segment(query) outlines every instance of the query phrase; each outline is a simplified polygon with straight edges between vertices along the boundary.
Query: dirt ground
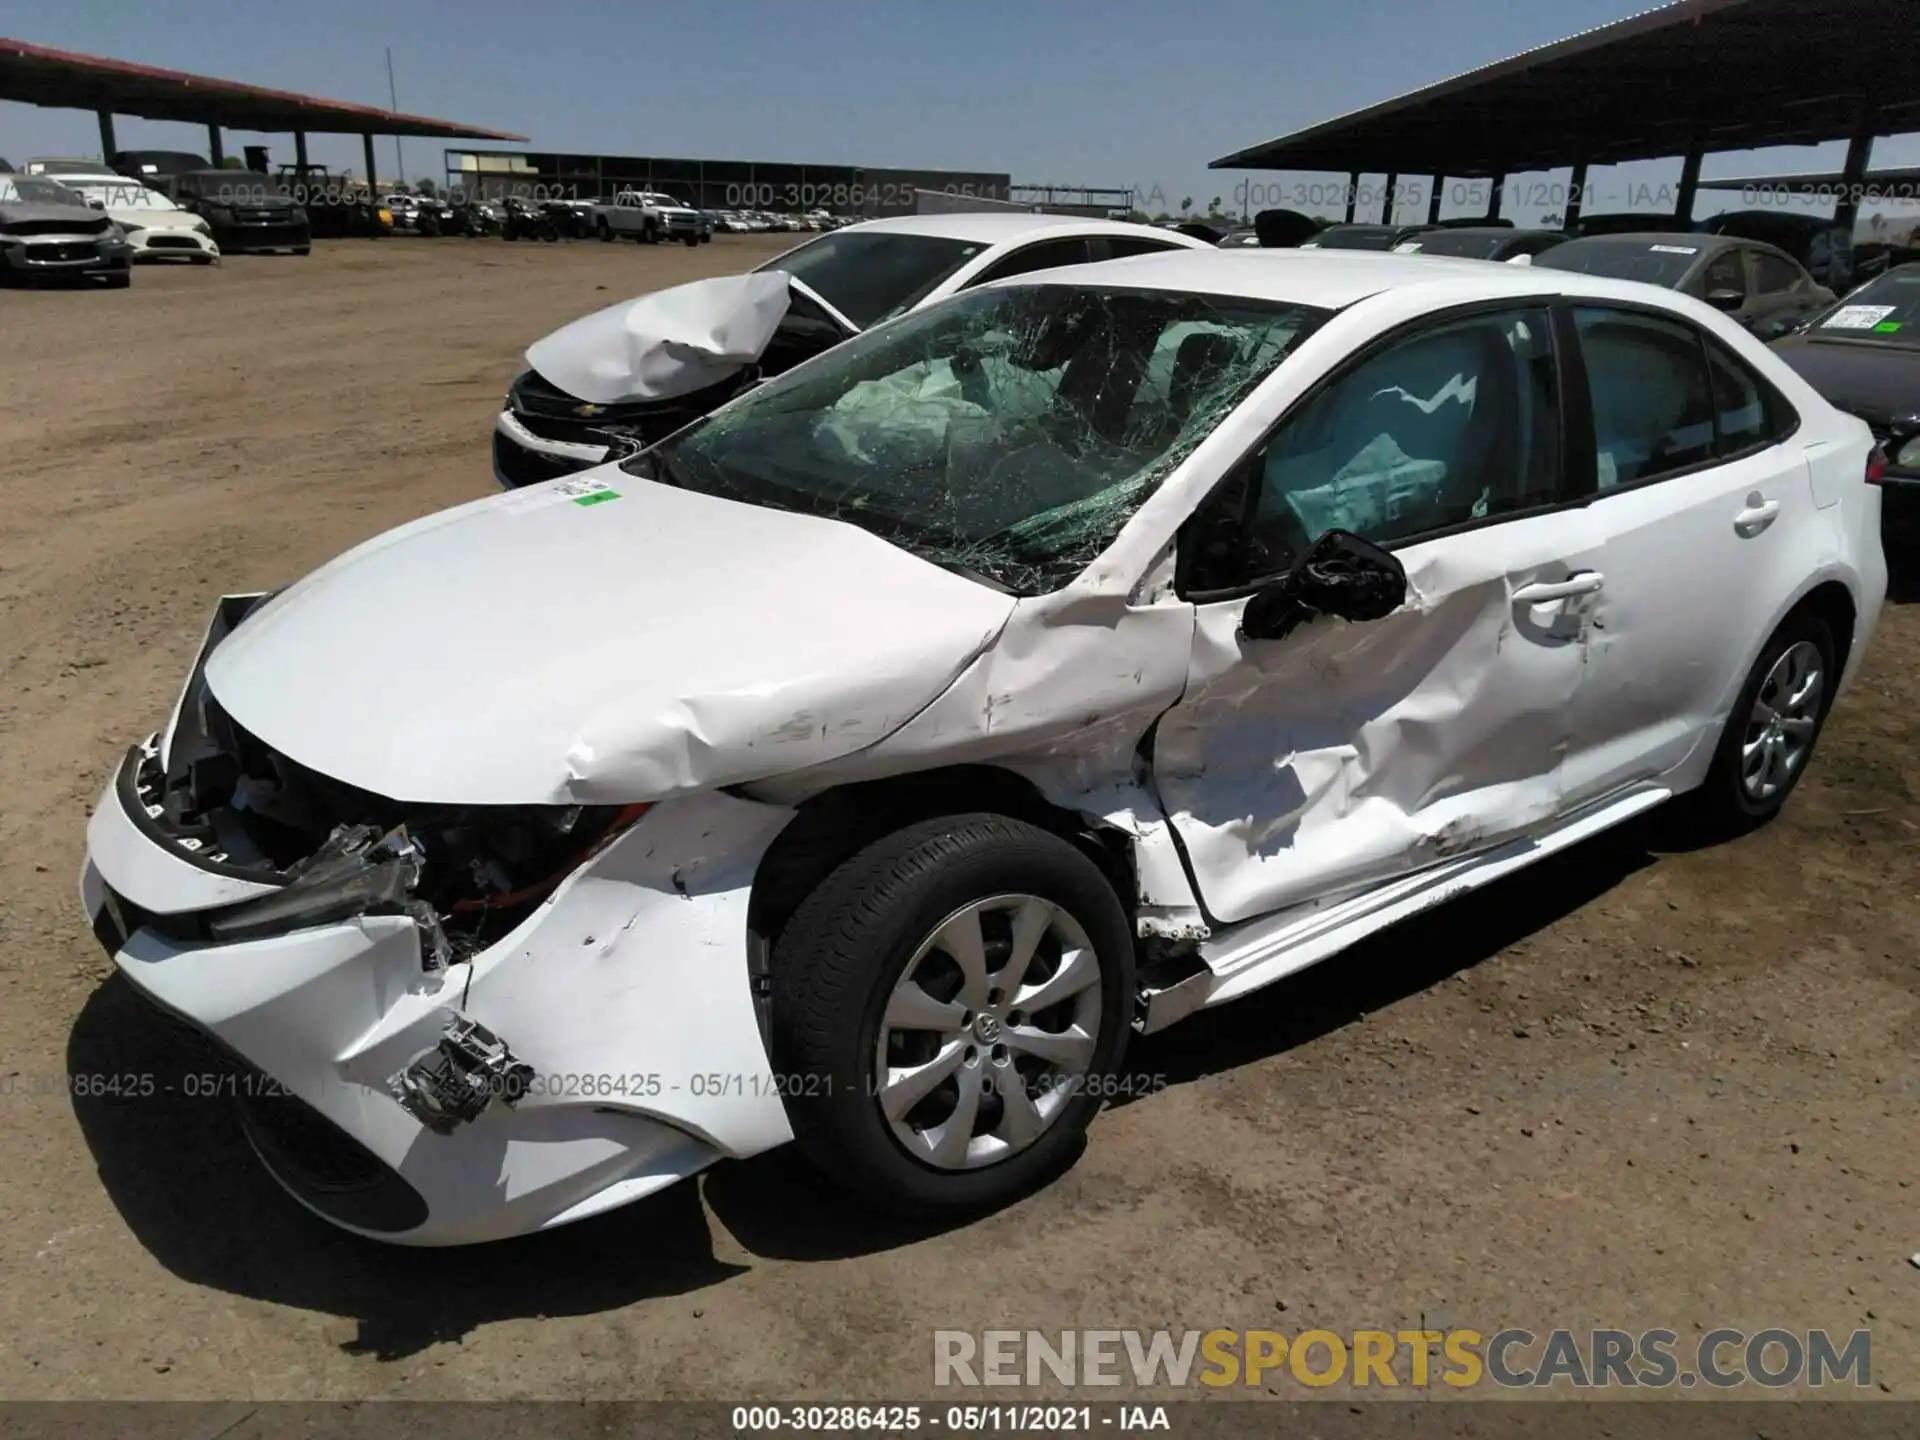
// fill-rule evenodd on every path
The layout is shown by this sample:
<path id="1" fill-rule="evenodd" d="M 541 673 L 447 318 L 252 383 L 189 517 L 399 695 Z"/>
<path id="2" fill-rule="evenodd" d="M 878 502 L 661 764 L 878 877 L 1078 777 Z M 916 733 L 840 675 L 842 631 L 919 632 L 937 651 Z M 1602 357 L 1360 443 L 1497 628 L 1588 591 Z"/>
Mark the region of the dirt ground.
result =
<path id="1" fill-rule="evenodd" d="M 1872 1330 L 1875 1392 L 1920 1399 L 1920 1152 L 1913 1139 L 1920 1086 L 1920 607 L 1893 605 L 1800 793 L 1773 827 L 1717 849 L 1661 851 L 1655 827 L 1603 839 L 1244 1002 L 1137 1045 L 1132 1068 L 1167 1084 L 1102 1116 L 1079 1166 L 1049 1190 L 962 1229 L 914 1231 L 852 1211 L 786 1152 L 726 1166 L 642 1204 L 541 1238 L 463 1252 L 414 1252 L 361 1243 L 309 1218 L 258 1172 L 222 1105 L 163 1092 L 191 1062 L 135 1008 L 78 914 L 74 888 L 88 809 L 125 744 L 163 721 L 218 594 L 280 585 L 375 531 L 489 491 L 489 425 L 524 345 L 577 314 L 665 283 L 744 267 L 779 242 L 730 236 L 700 250 L 448 240 L 323 243 L 310 258 L 236 258 L 216 271 L 141 269 L 130 292 L 0 292 L 0 1063 L 0 1397 L 459 1397 L 904 1399 L 929 1395 L 935 1328 L 1588 1328 Z M 72 1097 L 68 1075 L 154 1073 L 164 1089 L 148 1099 Z"/>

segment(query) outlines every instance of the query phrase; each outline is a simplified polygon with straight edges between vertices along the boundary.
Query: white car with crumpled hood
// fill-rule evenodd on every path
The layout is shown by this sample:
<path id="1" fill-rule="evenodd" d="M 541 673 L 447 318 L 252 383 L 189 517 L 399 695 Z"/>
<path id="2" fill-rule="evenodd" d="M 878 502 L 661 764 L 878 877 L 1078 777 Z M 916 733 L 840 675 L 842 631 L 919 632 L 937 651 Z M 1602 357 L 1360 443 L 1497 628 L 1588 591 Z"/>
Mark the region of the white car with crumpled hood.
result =
<path id="1" fill-rule="evenodd" d="M 1104 1099 L 1128 1090 L 1127 1039 L 1261 988 L 1384 927 L 1675 798 L 1721 825 L 1757 823 L 1784 803 L 1872 636 L 1886 588 L 1872 438 L 1721 313 L 1670 292 L 1561 272 L 1421 257 L 1197 250 L 1022 275 L 860 333 L 624 462 L 459 506 L 371 540 L 277 594 L 223 600 L 171 719 L 130 749 L 90 821 L 82 903 L 131 985 L 273 1086 L 241 1086 L 245 1130 L 266 1166 L 304 1205 L 359 1233 L 417 1245 L 480 1241 L 572 1222 L 789 1140 L 868 1201 L 931 1215 L 1000 1204 L 1066 1164 Z"/>

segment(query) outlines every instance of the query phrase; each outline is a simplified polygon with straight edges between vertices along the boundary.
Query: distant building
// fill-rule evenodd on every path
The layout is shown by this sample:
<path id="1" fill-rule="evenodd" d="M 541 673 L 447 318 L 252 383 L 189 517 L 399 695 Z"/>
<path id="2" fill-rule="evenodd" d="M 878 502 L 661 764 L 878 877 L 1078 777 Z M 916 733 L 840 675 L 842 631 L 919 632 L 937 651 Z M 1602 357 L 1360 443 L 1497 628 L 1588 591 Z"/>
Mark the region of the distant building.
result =
<path id="1" fill-rule="evenodd" d="M 627 189 L 658 189 L 707 210 L 730 209 L 799 212 L 821 209 L 837 214 L 871 216 L 912 214 L 917 211 L 919 191 L 1004 202 L 1011 198 L 1011 176 L 1001 173 L 677 158 L 571 154 L 499 150 L 448 150 L 444 154 L 448 189 L 493 199 L 516 194 L 532 199 L 596 199 Z"/>

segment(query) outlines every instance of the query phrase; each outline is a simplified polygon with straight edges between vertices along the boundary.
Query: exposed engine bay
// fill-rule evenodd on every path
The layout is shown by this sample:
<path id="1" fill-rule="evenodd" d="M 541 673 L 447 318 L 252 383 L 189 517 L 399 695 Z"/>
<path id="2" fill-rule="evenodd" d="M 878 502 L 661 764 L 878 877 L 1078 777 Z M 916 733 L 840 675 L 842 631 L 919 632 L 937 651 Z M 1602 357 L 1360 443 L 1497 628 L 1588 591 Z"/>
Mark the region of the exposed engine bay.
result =
<path id="1" fill-rule="evenodd" d="M 229 943 L 367 915 L 409 915 L 421 930 L 423 962 L 440 969 L 492 944 L 546 897 L 561 880 L 647 808 L 643 806 L 439 806 L 401 803 L 333 780 L 280 754 L 233 721 L 211 695 L 204 677 L 205 656 L 265 598 L 246 595 L 226 601 L 191 678 L 163 761 L 159 746 L 142 747 L 130 759 L 123 781 L 134 791 L 132 808 L 196 863 L 282 887 L 275 892 L 190 919 L 202 937 Z"/>

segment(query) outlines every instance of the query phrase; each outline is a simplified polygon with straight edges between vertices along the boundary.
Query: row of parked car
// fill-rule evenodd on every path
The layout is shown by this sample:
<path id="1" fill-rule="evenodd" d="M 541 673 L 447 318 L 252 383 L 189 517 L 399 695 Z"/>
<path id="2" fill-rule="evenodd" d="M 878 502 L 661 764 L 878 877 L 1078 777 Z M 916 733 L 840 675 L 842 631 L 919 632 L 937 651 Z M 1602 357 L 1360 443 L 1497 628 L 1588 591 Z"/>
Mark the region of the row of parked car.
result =
<path id="1" fill-rule="evenodd" d="M 283 251 L 306 255 L 314 238 L 454 235 L 549 241 L 589 238 L 704 244 L 717 232 L 821 232 L 854 222 L 821 209 L 798 214 L 737 210 L 703 211 L 664 191 L 625 189 L 603 199 L 451 198 L 396 189 L 382 195 L 335 177 L 323 165 L 285 166 L 269 175 L 263 155 L 249 157 L 259 168 L 220 167 L 186 152 L 120 152 L 109 161 L 47 158 L 30 160 L 19 174 L 0 160 L 0 274 L 23 278 L 97 278 L 114 287 L 130 284 L 133 261 L 172 258 L 213 265 L 226 253 Z"/>
<path id="2" fill-rule="evenodd" d="M 1855 247 L 1848 227 L 1827 218 L 1770 211 L 1735 211 L 1688 223 L 1663 215 L 1603 215 L 1584 218 L 1567 230 L 1517 228 L 1509 222 L 1470 220 L 1404 225 L 1351 223 L 1327 225 L 1295 212 L 1274 211 L 1258 216 L 1255 224 L 1218 237 L 1218 244 L 1232 248 L 1287 247 L 1382 251 L 1463 257 L 1576 270 L 1675 289 L 1723 309 L 1768 341 L 1796 329 L 1852 286 L 1920 255 L 1884 245 Z"/>

